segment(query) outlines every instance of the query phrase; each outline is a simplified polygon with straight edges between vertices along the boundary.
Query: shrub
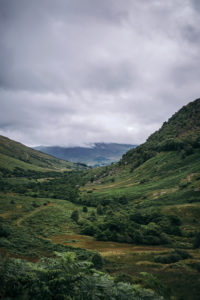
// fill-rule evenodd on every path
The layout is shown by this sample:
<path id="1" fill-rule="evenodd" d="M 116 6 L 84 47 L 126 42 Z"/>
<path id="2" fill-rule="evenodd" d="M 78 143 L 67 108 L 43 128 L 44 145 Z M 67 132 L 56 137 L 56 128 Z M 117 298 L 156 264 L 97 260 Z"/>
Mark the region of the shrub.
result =
<path id="1" fill-rule="evenodd" d="M 177 262 L 180 260 L 191 258 L 193 257 L 186 251 L 181 249 L 178 249 L 172 252 L 172 253 L 168 255 L 160 256 L 155 257 L 154 261 L 158 263 L 167 264 L 169 264 Z"/>
<path id="2" fill-rule="evenodd" d="M 103 263 L 104 264 L 102 256 L 98 253 L 95 253 L 92 258 L 92 262 L 94 265 L 94 267 L 98 269 L 103 267 Z"/>
<path id="3" fill-rule="evenodd" d="M 192 258 L 192 255 L 185 250 L 180 249 L 176 249 L 175 252 L 184 260 L 185 259 Z"/>
<path id="4" fill-rule="evenodd" d="M 82 211 L 85 213 L 89 212 L 88 211 L 88 210 L 87 206 L 84 206 Z"/>
<path id="5" fill-rule="evenodd" d="M 6 227 L 1 224 L 0 225 L 0 237 L 8 237 L 9 236 L 9 232 L 8 228 L 4 228 Z"/>
<path id="6" fill-rule="evenodd" d="M 133 280 L 131 276 L 125 273 L 120 273 L 115 277 L 114 281 L 117 282 L 124 282 L 133 283 Z"/>
<path id="7" fill-rule="evenodd" d="M 193 243 L 193 247 L 194 249 L 199 248 L 200 248 L 200 232 L 197 232 L 194 239 Z"/>
<path id="8" fill-rule="evenodd" d="M 79 218 L 79 214 L 78 210 L 74 210 L 71 215 L 71 219 L 76 222 L 78 222 Z"/>
<path id="9" fill-rule="evenodd" d="M 103 215 L 103 209 L 101 205 L 99 204 L 97 207 L 96 211 L 98 215 Z"/>

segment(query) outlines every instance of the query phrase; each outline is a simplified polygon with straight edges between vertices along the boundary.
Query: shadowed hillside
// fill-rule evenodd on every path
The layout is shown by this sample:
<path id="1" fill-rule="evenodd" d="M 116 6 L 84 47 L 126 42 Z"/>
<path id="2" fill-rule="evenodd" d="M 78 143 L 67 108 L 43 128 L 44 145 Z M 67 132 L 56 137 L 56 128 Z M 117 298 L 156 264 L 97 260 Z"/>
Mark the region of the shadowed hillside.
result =
<path id="1" fill-rule="evenodd" d="M 84 169 L 84 167 L 79 164 L 72 164 L 74 163 L 64 161 L 38 151 L 32 149 L 20 143 L 3 136 L 0 136 L 0 166 L 5 168 L 12 169 L 16 167 L 20 167 L 23 169 L 38 169 L 42 168 L 54 170 L 71 170 Z"/>

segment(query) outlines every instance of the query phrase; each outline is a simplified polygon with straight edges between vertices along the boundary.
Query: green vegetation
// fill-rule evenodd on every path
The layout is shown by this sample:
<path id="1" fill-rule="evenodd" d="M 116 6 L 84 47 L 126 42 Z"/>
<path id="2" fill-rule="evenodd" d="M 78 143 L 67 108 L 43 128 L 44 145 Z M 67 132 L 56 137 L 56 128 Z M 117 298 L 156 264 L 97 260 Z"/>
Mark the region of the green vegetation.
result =
<path id="1" fill-rule="evenodd" d="M 127 209 L 118 209 L 117 213 L 112 213 L 112 210 L 108 210 L 105 215 L 101 220 L 97 220 L 87 221 L 83 224 L 82 229 L 82 233 L 88 235 L 94 235 L 96 239 L 106 241 L 111 241 L 124 242 L 138 244 L 154 245 L 169 244 L 171 243 L 170 235 L 182 236 L 179 226 L 181 222 L 179 218 L 173 215 L 169 216 L 164 215 L 159 211 L 152 211 L 148 209 L 142 211 Z"/>
<path id="2" fill-rule="evenodd" d="M 12 170 L 13 168 L 18 167 L 28 170 L 40 170 L 44 169 L 55 170 L 71 170 L 86 169 L 86 167 L 80 164 L 73 164 L 73 163 L 58 159 L 54 157 L 32 149 L 23 145 L 19 143 L 2 136 L 0 136 L 0 165 L 6 169 Z"/>
<path id="3" fill-rule="evenodd" d="M 1 280 L 0 287 L 0 298 L 6 299 L 153 299 L 198 300 L 200 291 L 200 235 L 199 231 L 200 213 L 200 100 L 196 100 L 182 109 L 166 123 L 142 145 L 124 155 L 120 162 L 110 166 L 88 170 L 82 165 L 73 165 L 42 154 L 2 137 L 0 143 L 0 252 L 1 256 L 0 269 Z"/>
<path id="4" fill-rule="evenodd" d="M 92 262 L 77 260 L 75 254 L 68 252 L 63 254 L 55 253 L 56 257 L 54 258 L 46 258 L 34 264 L 20 259 L 3 259 L 0 264 L 0 272 L 2 276 L 0 284 L 0 296 L 7 300 L 9 296 L 9 299 L 29 299 L 36 300 L 45 299 L 66 300 L 79 299 L 85 300 L 88 299 L 100 299 L 104 300 L 111 299 L 121 300 L 134 299 L 143 300 L 141 299 L 156 300 L 162 299 L 160 297 L 151 291 L 139 288 L 126 283 L 119 282 L 119 283 L 114 282 L 113 278 L 101 272 L 94 270 Z"/>

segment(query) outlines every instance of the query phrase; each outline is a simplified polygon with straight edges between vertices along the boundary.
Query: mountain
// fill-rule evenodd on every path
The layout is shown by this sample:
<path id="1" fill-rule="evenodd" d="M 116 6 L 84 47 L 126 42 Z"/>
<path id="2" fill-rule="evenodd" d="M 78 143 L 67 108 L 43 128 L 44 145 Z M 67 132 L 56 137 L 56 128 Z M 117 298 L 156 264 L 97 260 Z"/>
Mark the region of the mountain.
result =
<path id="1" fill-rule="evenodd" d="M 136 147 L 135 145 L 126 144 L 108 143 L 96 143 L 91 147 L 65 147 L 53 146 L 49 147 L 41 146 L 35 148 L 35 149 L 54 156 L 61 159 L 67 160 L 73 162 L 78 163 L 78 162 L 86 164 L 93 167 L 105 165 L 108 165 L 119 160 L 122 156 L 125 153 L 129 150 Z"/>
<path id="2" fill-rule="evenodd" d="M 111 239 L 115 241 L 150 244 L 152 243 L 159 244 L 162 238 L 158 242 L 159 232 L 163 232 L 159 228 L 156 234 L 157 238 L 153 238 L 153 229 L 151 232 L 152 237 L 149 241 L 143 226 L 138 232 L 133 234 L 134 230 L 132 226 L 128 225 L 127 221 L 140 224 L 135 224 L 135 229 L 140 228 L 141 224 L 146 226 L 150 221 L 156 224 L 159 220 L 153 217 L 153 211 L 157 211 L 158 215 L 175 215 L 181 217 L 182 227 L 183 233 L 187 227 L 187 236 L 192 237 L 199 228 L 200 224 L 200 220 L 196 213 L 200 208 L 200 98 L 185 106 L 176 113 L 156 132 L 149 137 L 145 143 L 127 152 L 118 163 L 105 167 L 98 168 L 91 170 L 87 173 L 87 183 L 81 188 L 79 202 L 85 205 L 102 206 L 107 206 L 112 207 L 113 225 L 111 225 L 105 217 L 101 224 L 93 222 L 92 227 L 96 226 L 95 237 L 99 239 Z M 182 243 L 177 242 L 177 238 L 170 238 L 174 241 L 177 247 L 181 247 L 184 243 L 182 238 L 178 238 Z M 86 232 L 93 232 L 88 225 Z M 145 214 L 149 216 L 144 218 Z M 116 225 L 121 223 L 120 227 Z"/>
<path id="3" fill-rule="evenodd" d="M 85 167 L 79 164 L 73 164 L 73 163 L 58 159 L 54 157 L 35 150 L 24 145 L 20 143 L 3 136 L 0 136 L 0 164 L 1 168 L 8 169 L 12 170 L 17 167 L 19 168 L 40 171 L 49 170 L 53 171 L 60 170 L 66 171 L 73 170 L 84 169 Z"/>
<path id="4" fill-rule="evenodd" d="M 89 189 L 92 194 L 93 199 L 104 198 L 108 195 L 108 198 L 117 197 L 124 195 L 132 201 L 138 201 L 145 196 L 149 200 L 155 199 L 154 194 L 161 194 L 162 198 L 166 197 L 169 193 L 171 198 L 173 190 L 180 191 L 180 198 L 183 192 L 182 185 L 186 184 L 188 189 L 192 188 L 192 192 L 190 198 L 194 197 L 198 199 L 199 191 L 194 192 L 194 189 L 200 188 L 198 178 L 200 175 L 200 162 L 199 158 L 200 152 L 200 99 L 197 99 L 182 108 L 176 113 L 157 131 L 150 136 L 145 143 L 125 153 L 119 162 L 108 167 L 98 168 L 90 171 L 90 182 L 86 185 L 85 190 Z M 82 194 L 83 198 L 88 198 L 83 189 Z M 191 182 L 189 180 L 190 176 Z"/>
<path id="5" fill-rule="evenodd" d="M 162 151 L 178 151 L 182 150 L 188 152 L 194 148 L 199 147 L 200 139 L 200 98 L 194 101 L 183 107 L 168 120 L 169 121 L 164 123 L 161 129 L 152 134 L 143 145 L 141 145 L 134 150 L 132 150 L 126 153 L 121 161 L 122 164 L 126 163 L 130 163 L 133 167 L 139 165 L 151 157 Z"/>
<path id="6" fill-rule="evenodd" d="M 1 136 L 0 139 L 0 273 L 2 277 L 0 284 L 0 298 L 18 299 L 35 298 L 40 299 L 43 294 L 48 298 L 57 297 L 57 290 L 63 299 L 70 294 L 70 298 L 79 299 L 84 294 L 86 299 L 92 298 L 95 290 L 101 299 L 183 299 L 198 300 L 200 292 L 200 231 L 200 98 L 185 106 L 176 113 L 156 132 L 151 135 L 145 143 L 125 153 L 119 162 L 106 166 L 86 170 L 84 166 L 67 162 L 37 151 Z M 85 172 L 62 172 L 70 170 L 76 170 L 82 167 Z M 115 278 L 104 275 L 104 270 Z M 98 267 L 98 273 L 93 269 Z M 14 259 L 9 256 L 23 259 Z"/>
<path id="7" fill-rule="evenodd" d="M 182 108 L 176 113 L 157 131 L 150 136 L 145 143 L 125 153 L 119 162 L 109 166 L 91 169 L 84 176 L 87 183 L 80 188 L 78 203 L 90 207 L 96 207 L 96 215 L 92 216 L 82 223 L 81 233 L 89 235 L 101 242 L 126 243 L 133 245 L 138 245 L 138 255 L 134 249 L 131 255 L 124 254 L 126 250 L 116 249 L 117 258 L 110 259 L 109 270 L 114 273 L 121 271 L 132 276 L 136 282 L 142 280 L 140 276 L 145 273 L 152 284 L 153 278 L 149 273 L 160 279 L 160 283 L 170 287 L 174 299 L 199 299 L 200 287 L 199 267 L 200 255 L 200 160 L 200 98 Z M 161 293 L 165 299 L 171 299 L 169 289 L 166 294 Z M 147 246 L 155 253 L 147 253 Z M 117 264 L 120 257 L 120 266 Z M 114 249 L 111 253 L 114 257 Z M 191 280 L 192 276 L 196 280 Z"/>

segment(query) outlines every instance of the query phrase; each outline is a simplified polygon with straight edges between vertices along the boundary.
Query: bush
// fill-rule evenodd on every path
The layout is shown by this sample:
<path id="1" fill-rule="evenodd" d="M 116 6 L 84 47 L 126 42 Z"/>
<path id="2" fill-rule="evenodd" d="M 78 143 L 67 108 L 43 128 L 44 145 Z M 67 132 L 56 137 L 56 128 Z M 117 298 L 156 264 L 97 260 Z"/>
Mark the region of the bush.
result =
<path id="1" fill-rule="evenodd" d="M 103 209 L 101 205 L 99 204 L 97 207 L 96 211 L 98 215 L 103 215 Z"/>
<path id="2" fill-rule="evenodd" d="M 98 269 L 103 267 L 103 263 L 104 264 L 102 256 L 98 253 L 95 253 L 93 257 L 92 258 L 92 262 L 94 265 L 94 267 Z"/>
<path id="3" fill-rule="evenodd" d="M 192 257 L 187 251 L 180 249 L 182 250 L 179 249 L 175 250 L 175 251 L 168 255 L 160 256 L 155 257 L 154 261 L 158 263 L 167 264 L 169 264 L 177 262 L 180 260 L 189 259 L 187 258 L 192 258 Z"/>
<path id="4" fill-rule="evenodd" d="M 88 210 L 87 206 L 84 206 L 82 211 L 85 213 L 89 212 L 88 211 Z"/>
<path id="5" fill-rule="evenodd" d="M 197 232 L 194 239 L 193 243 L 193 247 L 194 249 L 199 248 L 200 248 L 200 232 Z"/>
<path id="6" fill-rule="evenodd" d="M 96 270 L 92 266 L 91 262 L 77 260 L 75 254 L 71 252 L 65 253 L 55 253 L 56 257 L 54 258 L 46 258 L 36 263 L 26 262 L 25 260 L 15 259 L 0 259 L 0 269 L 1 279 L 0 283 L 1 299 L 25 299 L 29 300 L 66 299 L 66 300 L 79 299 L 85 300 L 92 299 L 108 299 L 119 300 L 136 299 L 161 300 L 162 298 L 158 296 L 152 291 L 147 290 L 122 282 L 115 282 L 110 276 Z"/>
<path id="7" fill-rule="evenodd" d="M 0 237 L 5 237 L 5 238 L 9 236 L 9 232 L 8 228 L 5 228 L 5 226 L 1 224 L 0 225 Z"/>
<path id="8" fill-rule="evenodd" d="M 71 215 L 71 219 L 77 223 L 79 219 L 79 214 L 78 210 L 74 210 Z"/>
<path id="9" fill-rule="evenodd" d="M 180 249 L 176 249 L 175 252 L 184 260 L 185 259 L 192 258 L 192 255 L 185 250 Z"/>
<path id="10" fill-rule="evenodd" d="M 125 273 L 120 273 L 115 277 L 114 281 L 117 282 L 126 282 L 131 284 L 132 282 L 133 284 L 133 280 L 131 276 Z"/>

